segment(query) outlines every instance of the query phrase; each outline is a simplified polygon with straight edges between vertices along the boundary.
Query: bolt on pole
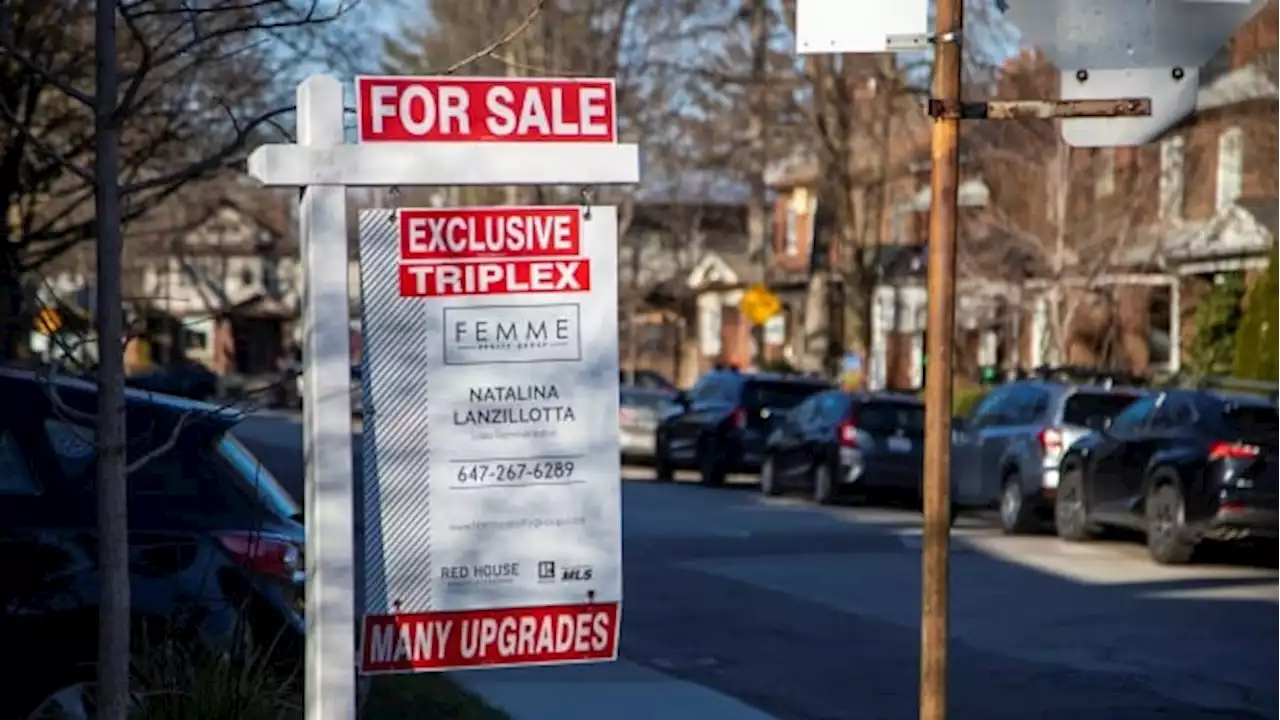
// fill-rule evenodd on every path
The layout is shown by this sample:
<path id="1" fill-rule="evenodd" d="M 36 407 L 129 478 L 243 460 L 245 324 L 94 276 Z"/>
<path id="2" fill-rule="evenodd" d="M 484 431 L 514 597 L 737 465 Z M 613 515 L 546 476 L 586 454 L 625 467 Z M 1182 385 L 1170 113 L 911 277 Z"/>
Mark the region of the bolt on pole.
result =
<path id="1" fill-rule="evenodd" d="M 925 386 L 926 416 L 924 454 L 923 540 L 919 720 L 945 720 L 948 692 L 947 671 L 949 582 L 950 482 L 950 451 L 952 400 L 952 348 L 955 294 L 955 259 L 957 236 L 957 196 L 959 181 L 959 114 L 933 117 L 931 144 L 932 171 L 927 280 L 927 359 Z M 933 101 L 958 107 L 961 95 L 963 0 L 936 0 Z"/>

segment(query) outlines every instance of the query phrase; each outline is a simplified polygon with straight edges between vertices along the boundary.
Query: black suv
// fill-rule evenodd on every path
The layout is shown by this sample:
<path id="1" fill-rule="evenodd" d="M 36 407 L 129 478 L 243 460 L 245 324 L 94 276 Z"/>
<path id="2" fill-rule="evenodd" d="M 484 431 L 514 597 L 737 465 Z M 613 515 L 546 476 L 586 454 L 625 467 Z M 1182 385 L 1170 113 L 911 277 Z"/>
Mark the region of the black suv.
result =
<path id="1" fill-rule="evenodd" d="M 228 431 L 240 421 L 240 413 L 196 401 L 130 389 L 126 394 L 129 463 L 153 455 L 128 475 L 129 553 L 133 626 L 151 642 L 162 637 L 189 646 L 227 650 L 249 640 L 257 648 L 274 647 L 281 662 L 295 663 L 303 644 L 303 532 L 300 509 L 278 483 Z M 24 717 L 36 710 L 57 717 L 81 717 L 85 709 L 67 703 L 92 703 L 87 688 L 93 677 L 98 621 L 99 582 L 95 490 L 96 466 L 95 438 L 96 386 L 80 380 L 43 378 L 30 371 L 0 368 L 0 395 L 15 412 L 0 414 L 0 646 L 0 673 L 6 688 L 0 695 L 0 718 Z"/>
<path id="2" fill-rule="evenodd" d="M 1109 421 L 1104 417 L 1095 420 L 1095 431 L 1072 445 L 1063 458 L 1055 505 L 1055 518 L 1058 535 L 1072 541 L 1086 540 L 1098 527 L 1111 526 L 1145 531 L 1152 558 L 1161 563 L 1187 563 L 1201 540 L 1233 540 L 1251 537 L 1277 537 L 1277 408 L 1274 402 L 1247 395 L 1201 390 L 1169 390 L 1139 399 Z"/>
<path id="3" fill-rule="evenodd" d="M 744 374 L 734 370 L 716 370 L 702 377 L 689 391 L 677 394 L 675 405 L 661 418 L 655 433 L 655 464 L 657 480 L 670 481 L 676 469 L 697 469 L 703 485 L 716 486 L 722 484 L 727 473 L 757 473 L 760 469 L 766 439 L 780 417 L 812 395 L 831 388 L 831 384 L 820 378 L 796 375 L 768 374 Z"/>

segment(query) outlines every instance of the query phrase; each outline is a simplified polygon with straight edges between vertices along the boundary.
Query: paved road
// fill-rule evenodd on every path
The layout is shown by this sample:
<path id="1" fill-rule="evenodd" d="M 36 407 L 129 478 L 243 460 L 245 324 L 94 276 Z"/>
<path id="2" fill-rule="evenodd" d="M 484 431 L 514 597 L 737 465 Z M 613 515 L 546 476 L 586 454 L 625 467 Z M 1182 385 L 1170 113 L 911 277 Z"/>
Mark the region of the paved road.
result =
<path id="1" fill-rule="evenodd" d="M 914 716 L 918 655 L 919 517 L 917 512 L 868 508 L 819 509 L 799 499 L 766 499 L 751 491 L 656 484 L 637 479 L 624 484 L 626 595 L 623 653 L 629 660 L 736 697 L 783 720 L 897 720 Z M 952 717 L 985 720 L 1040 718 L 1140 720 L 1277 718 L 1277 573 L 1273 567 L 1236 562 L 1171 569 L 1152 565 L 1139 546 L 1117 541 L 1070 546 L 1050 537 L 1005 538 L 980 521 L 964 520 L 954 533 L 951 667 Z M 280 439 L 299 435 L 275 420 L 262 420 L 243 435 L 295 493 L 301 483 L 299 452 Z"/>

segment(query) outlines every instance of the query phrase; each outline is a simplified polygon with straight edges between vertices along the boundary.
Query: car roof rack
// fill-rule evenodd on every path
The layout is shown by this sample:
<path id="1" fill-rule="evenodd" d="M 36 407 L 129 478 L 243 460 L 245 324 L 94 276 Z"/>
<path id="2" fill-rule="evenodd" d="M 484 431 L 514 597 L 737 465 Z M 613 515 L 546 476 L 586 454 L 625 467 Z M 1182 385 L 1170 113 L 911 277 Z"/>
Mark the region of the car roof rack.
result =
<path id="1" fill-rule="evenodd" d="M 1233 377 L 1229 376 L 1207 375 L 1194 378 L 1190 384 L 1194 389 L 1244 393 L 1262 396 L 1276 403 L 1280 396 L 1280 384 L 1273 382 Z"/>
<path id="2" fill-rule="evenodd" d="M 1023 380 L 1038 380 L 1069 383 L 1096 384 L 1104 387 L 1125 386 L 1138 387 L 1145 386 L 1148 381 L 1144 376 L 1119 369 L 1077 365 L 1043 365 L 1027 370 L 1022 368 L 1018 371 L 1016 379 Z"/>

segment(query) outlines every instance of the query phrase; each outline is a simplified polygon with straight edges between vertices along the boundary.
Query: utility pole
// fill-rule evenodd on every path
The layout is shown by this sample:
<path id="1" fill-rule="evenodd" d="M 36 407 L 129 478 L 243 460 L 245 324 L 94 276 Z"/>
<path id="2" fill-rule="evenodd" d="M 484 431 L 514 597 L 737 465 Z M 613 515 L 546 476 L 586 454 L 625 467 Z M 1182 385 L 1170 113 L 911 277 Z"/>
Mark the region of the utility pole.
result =
<path id="1" fill-rule="evenodd" d="M 927 332 L 925 394 L 926 416 L 924 455 L 924 475 L 921 644 L 919 700 L 919 720 L 945 720 L 948 691 L 947 663 L 949 611 L 950 453 L 952 390 L 952 342 L 954 319 L 955 248 L 957 237 L 957 196 L 959 181 L 959 116 L 933 118 L 931 145 L 932 160 L 930 226 L 927 267 Z M 945 103 L 960 103 L 962 62 L 960 38 L 963 25 L 963 0 L 937 0 L 935 23 L 935 59 L 933 85 L 934 98 Z"/>
<path id="2" fill-rule="evenodd" d="M 97 306 L 96 315 L 98 354 L 97 475 L 98 545 L 101 589 L 98 638 L 98 720 L 124 720 L 128 712 L 130 647 L 127 506 L 122 295 L 122 238 L 119 175 L 119 148 L 117 108 L 118 80 L 115 0 L 97 0 L 95 8 L 95 182 Z"/>

